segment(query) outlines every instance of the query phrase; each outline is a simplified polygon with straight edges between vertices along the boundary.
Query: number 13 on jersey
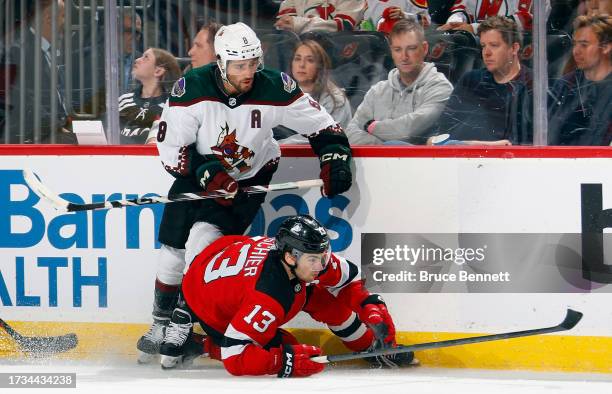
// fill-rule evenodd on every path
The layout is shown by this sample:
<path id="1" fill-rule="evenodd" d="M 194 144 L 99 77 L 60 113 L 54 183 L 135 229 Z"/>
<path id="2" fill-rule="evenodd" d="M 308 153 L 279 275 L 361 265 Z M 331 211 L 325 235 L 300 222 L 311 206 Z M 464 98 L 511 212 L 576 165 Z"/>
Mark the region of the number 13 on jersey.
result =
<path id="1" fill-rule="evenodd" d="M 261 333 L 265 332 L 268 327 L 276 318 L 273 314 L 268 311 L 264 310 L 259 313 L 261 309 L 261 305 L 255 305 L 253 311 L 248 315 L 244 317 L 244 321 L 249 324 L 257 331 Z"/>

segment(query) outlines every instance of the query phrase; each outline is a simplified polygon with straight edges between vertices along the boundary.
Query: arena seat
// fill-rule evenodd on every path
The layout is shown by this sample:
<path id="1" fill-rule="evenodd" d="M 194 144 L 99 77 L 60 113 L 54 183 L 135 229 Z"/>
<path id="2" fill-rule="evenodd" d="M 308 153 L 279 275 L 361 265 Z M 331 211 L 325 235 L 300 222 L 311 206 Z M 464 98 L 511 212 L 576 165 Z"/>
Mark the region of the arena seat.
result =
<path id="1" fill-rule="evenodd" d="M 286 72 L 289 70 L 292 55 L 295 47 L 299 41 L 298 35 L 290 31 L 271 29 L 254 29 L 261 42 L 264 53 L 264 63 L 267 67 Z"/>
<path id="2" fill-rule="evenodd" d="M 570 35 L 564 31 L 560 30 L 552 30 L 547 33 L 547 52 L 548 74 L 549 80 L 555 80 L 562 76 L 563 70 L 566 64 L 571 59 L 572 45 L 572 39 Z M 519 55 L 522 63 L 531 68 L 533 67 L 533 50 L 531 34 L 525 33 L 523 40 L 525 44 Z"/>
<path id="3" fill-rule="evenodd" d="M 481 63 L 481 54 L 477 38 L 474 34 L 464 31 L 446 31 L 428 30 L 426 33 L 426 38 L 429 44 L 429 53 L 425 61 L 434 62 L 439 72 L 444 73 L 447 78 L 454 85 L 464 73 L 478 67 Z"/>

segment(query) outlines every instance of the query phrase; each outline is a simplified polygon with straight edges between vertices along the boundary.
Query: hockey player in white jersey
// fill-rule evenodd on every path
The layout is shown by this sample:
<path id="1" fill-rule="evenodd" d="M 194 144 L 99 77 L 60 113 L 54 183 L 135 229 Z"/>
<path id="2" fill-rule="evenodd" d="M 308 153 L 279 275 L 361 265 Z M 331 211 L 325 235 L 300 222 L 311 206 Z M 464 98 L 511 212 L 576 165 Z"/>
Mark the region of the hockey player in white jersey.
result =
<path id="1" fill-rule="evenodd" d="M 261 44 L 255 33 L 245 24 L 237 23 L 220 28 L 215 37 L 214 44 L 217 62 L 192 70 L 175 83 L 167 105 L 162 114 L 157 139 L 159 155 L 165 169 L 176 178 L 168 194 L 208 191 L 224 189 L 231 197 L 169 204 L 165 206 L 159 233 L 160 249 L 154 295 L 153 324 L 145 335 L 138 341 L 139 362 L 148 362 L 157 354 L 177 298 L 185 267 L 208 245 L 223 235 L 241 235 L 251 223 L 265 198 L 265 194 L 247 194 L 238 192 L 240 187 L 270 183 L 280 157 L 280 147 L 273 138 L 272 127 L 283 125 L 306 136 L 320 161 L 323 195 L 331 197 L 349 190 L 352 181 L 350 145 L 342 129 L 326 111 L 309 95 L 303 93 L 295 81 L 286 74 L 264 68 Z"/>

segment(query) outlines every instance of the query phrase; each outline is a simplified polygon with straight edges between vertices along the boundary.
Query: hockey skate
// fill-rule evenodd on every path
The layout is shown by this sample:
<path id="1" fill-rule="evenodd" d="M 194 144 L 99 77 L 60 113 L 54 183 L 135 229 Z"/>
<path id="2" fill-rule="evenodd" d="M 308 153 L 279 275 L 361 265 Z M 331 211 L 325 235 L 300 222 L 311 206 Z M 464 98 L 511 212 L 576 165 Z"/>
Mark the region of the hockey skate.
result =
<path id="1" fill-rule="evenodd" d="M 169 319 L 160 319 L 154 318 L 154 322 L 149 329 L 137 342 L 138 356 L 138 363 L 143 364 L 150 363 L 153 359 L 159 353 L 159 349 L 164 337 L 169 323 Z"/>
<path id="2" fill-rule="evenodd" d="M 165 332 L 165 336 L 160 346 L 159 351 L 161 358 L 161 365 L 163 369 L 170 369 L 174 368 L 180 363 L 187 360 L 186 353 L 191 354 L 186 350 L 191 350 L 193 331 L 193 325 L 190 313 L 187 311 L 177 307 L 174 311 L 168 327 Z M 193 356 L 188 359 L 193 360 Z"/>

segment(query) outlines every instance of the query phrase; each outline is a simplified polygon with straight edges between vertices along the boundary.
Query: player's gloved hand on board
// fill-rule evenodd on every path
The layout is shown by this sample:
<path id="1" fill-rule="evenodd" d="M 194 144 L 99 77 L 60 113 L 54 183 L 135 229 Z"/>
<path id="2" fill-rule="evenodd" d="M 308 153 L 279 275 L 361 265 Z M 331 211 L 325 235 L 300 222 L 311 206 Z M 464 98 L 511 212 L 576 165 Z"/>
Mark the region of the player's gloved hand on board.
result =
<path id="1" fill-rule="evenodd" d="M 233 202 L 233 198 L 238 190 L 238 184 L 235 179 L 228 174 L 221 163 L 217 161 L 209 161 L 197 167 L 196 176 L 201 187 L 207 192 L 214 192 L 218 190 L 223 190 L 228 193 L 228 197 L 218 198 L 214 200 L 221 205 L 226 206 L 230 206 Z"/>
<path id="2" fill-rule="evenodd" d="M 395 346 L 395 327 L 392 319 L 381 296 L 376 294 L 370 294 L 361 304 L 362 309 L 359 314 L 360 320 L 366 324 L 373 332 L 375 336 L 374 348 L 383 348 Z"/>
<path id="3" fill-rule="evenodd" d="M 325 364 L 312 361 L 309 358 L 321 355 L 321 349 L 315 346 L 307 345 L 303 344 L 293 345 L 284 344 L 279 348 L 272 349 L 273 352 L 278 352 L 275 356 L 275 361 L 279 364 L 277 376 L 282 378 L 289 377 L 305 377 L 324 371 Z"/>
<path id="4" fill-rule="evenodd" d="M 327 197 L 333 197 L 346 191 L 351 187 L 352 181 L 352 174 L 350 166 L 352 157 L 350 148 L 337 144 L 324 147 L 320 152 L 320 179 L 322 179 L 324 184 L 322 190 L 322 194 Z"/>

